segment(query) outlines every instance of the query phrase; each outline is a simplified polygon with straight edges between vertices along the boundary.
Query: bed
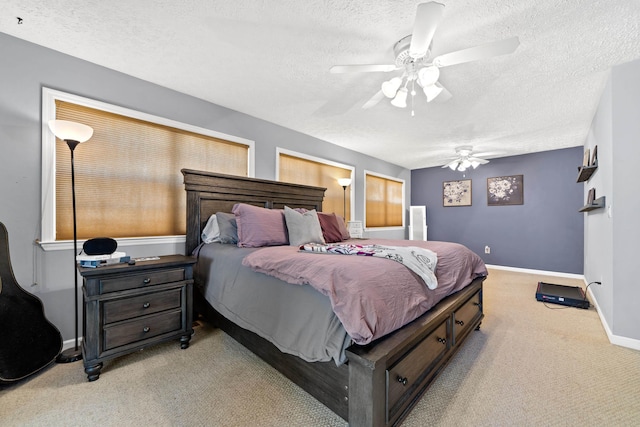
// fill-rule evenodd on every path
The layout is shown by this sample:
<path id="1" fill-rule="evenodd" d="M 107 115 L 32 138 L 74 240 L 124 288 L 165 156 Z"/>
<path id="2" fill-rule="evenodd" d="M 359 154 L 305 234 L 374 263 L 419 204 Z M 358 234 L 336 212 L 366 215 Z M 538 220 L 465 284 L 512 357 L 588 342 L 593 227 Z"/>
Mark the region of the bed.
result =
<path id="1" fill-rule="evenodd" d="M 473 276 L 447 296 L 430 305 L 430 309 L 409 323 L 380 337 L 373 335 L 364 345 L 354 344 L 340 324 L 331 318 L 327 324 L 336 334 L 326 337 L 329 349 L 326 353 L 300 354 L 277 341 L 268 340 L 262 330 L 243 315 L 234 315 L 233 302 L 218 302 L 215 292 L 227 294 L 226 290 L 212 291 L 208 284 L 209 277 L 218 276 L 216 280 L 225 281 L 225 276 L 232 276 L 243 285 L 250 282 L 249 275 L 262 276 L 262 281 L 251 292 L 264 299 L 268 293 L 275 293 L 279 287 L 287 290 L 282 302 L 294 307 L 311 304 L 310 299 L 318 300 L 319 306 L 330 306 L 329 299 L 309 286 L 293 285 L 262 273 L 250 272 L 250 267 L 232 264 L 232 259 L 251 258 L 241 254 L 231 245 L 202 245 L 201 237 L 210 215 L 219 212 L 231 212 L 236 204 L 272 209 L 296 208 L 321 212 L 325 188 L 183 169 L 187 203 L 186 253 L 198 256 L 195 270 L 194 309 L 301 387 L 353 426 L 390 426 L 399 425 L 474 328 L 478 330 L 483 317 L 482 304 L 482 283 L 486 276 L 484 264 L 475 265 Z M 292 247 L 277 248 L 285 258 Z M 262 304 L 246 302 L 254 305 L 250 312 L 260 311 Z M 284 318 L 274 321 L 291 325 L 291 319 Z M 217 250 L 215 255 L 206 258 L 204 251 Z M 251 248 L 247 252 L 255 256 L 259 249 Z M 334 255 L 309 255 L 314 258 Z"/>

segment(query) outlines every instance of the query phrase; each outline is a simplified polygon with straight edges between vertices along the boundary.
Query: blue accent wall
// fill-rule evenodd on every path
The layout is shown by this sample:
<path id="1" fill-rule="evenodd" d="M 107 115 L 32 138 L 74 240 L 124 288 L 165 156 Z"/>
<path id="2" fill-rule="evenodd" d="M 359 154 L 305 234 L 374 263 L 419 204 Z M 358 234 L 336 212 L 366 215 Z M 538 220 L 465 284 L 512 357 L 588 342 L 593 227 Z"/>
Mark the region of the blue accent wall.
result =
<path id="1" fill-rule="evenodd" d="M 427 205 L 428 239 L 462 243 L 480 255 L 487 264 L 566 273 L 583 274 L 584 213 L 577 212 L 586 203 L 583 199 L 583 184 L 577 184 L 578 166 L 582 163 L 583 147 L 565 149 L 493 159 L 487 164 L 463 173 L 437 167 L 412 170 L 411 178 L 411 205 Z M 487 206 L 487 178 L 523 174 L 524 205 L 496 206 Z M 443 182 L 463 179 L 472 179 L 472 205 L 463 207 L 443 207 Z M 491 254 L 485 254 L 485 246 L 490 246 Z"/>

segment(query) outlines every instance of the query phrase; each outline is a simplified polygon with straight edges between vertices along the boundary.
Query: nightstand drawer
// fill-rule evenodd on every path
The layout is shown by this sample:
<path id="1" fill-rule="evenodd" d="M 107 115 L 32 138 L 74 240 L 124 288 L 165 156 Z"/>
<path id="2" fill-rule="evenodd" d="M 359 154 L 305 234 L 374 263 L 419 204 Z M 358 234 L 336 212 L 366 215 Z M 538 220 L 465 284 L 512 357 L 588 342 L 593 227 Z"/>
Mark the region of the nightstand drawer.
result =
<path id="1" fill-rule="evenodd" d="M 104 324 L 109 324 L 118 321 L 156 313 L 163 311 L 181 307 L 182 302 L 181 297 L 181 288 L 179 288 L 132 297 L 124 298 L 105 302 L 103 307 L 104 319 Z"/>
<path id="2" fill-rule="evenodd" d="M 149 316 L 145 316 L 134 321 L 111 325 L 104 328 L 104 350 L 108 350 L 128 344 L 157 336 L 162 334 L 181 330 L 182 326 L 182 310 L 177 310 L 167 313 L 161 313 Z"/>
<path id="3" fill-rule="evenodd" d="M 106 293 L 130 289 L 136 289 L 147 286 L 151 286 L 164 283 L 176 282 L 185 280 L 185 272 L 183 268 L 178 269 L 157 271 L 150 271 L 146 273 L 136 274 L 120 277 L 116 277 L 100 280 L 101 293 Z"/>

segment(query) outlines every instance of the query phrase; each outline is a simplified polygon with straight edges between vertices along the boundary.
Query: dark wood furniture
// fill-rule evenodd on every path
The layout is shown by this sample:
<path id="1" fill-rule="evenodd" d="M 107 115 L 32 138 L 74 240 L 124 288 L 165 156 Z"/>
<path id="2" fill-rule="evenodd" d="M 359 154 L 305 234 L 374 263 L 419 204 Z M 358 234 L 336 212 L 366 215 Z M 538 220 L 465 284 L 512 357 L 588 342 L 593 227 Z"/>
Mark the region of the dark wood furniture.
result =
<path id="1" fill-rule="evenodd" d="M 473 328 L 477 330 L 483 317 L 482 306 L 482 277 L 475 280 L 464 289 L 446 298 L 422 316 L 399 330 L 365 346 L 352 345 L 347 351 L 348 362 L 338 367 L 333 361 L 308 363 L 295 356 L 282 353 L 272 344 L 253 333 L 241 328 L 222 316 L 213 309 L 198 290 L 199 285 L 197 276 L 194 296 L 196 311 L 205 315 L 219 327 L 354 426 L 390 426 L 400 424 L 430 384 L 443 369 Z M 187 192 L 187 226 L 186 253 L 191 253 L 199 245 L 201 232 L 211 214 L 219 211 L 230 212 L 234 204 L 241 202 L 269 208 L 298 207 L 321 209 L 325 189 L 314 187 L 183 169 L 185 188 Z"/>
<path id="2" fill-rule="evenodd" d="M 585 165 L 577 168 L 579 172 L 577 179 L 577 183 L 585 182 L 589 180 L 593 174 L 598 168 L 597 151 L 597 145 L 594 149 L 593 157 L 589 165 Z M 593 200 L 588 200 L 586 205 L 579 209 L 579 212 L 589 212 L 593 210 L 604 208 L 606 204 L 606 198 L 603 196 Z"/>
<path id="3" fill-rule="evenodd" d="M 598 209 L 604 208 L 606 203 L 606 200 L 605 196 L 601 196 L 592 202 L 585 205 L 581 208 L 580 207 L 579 212 L 587 212 Z"/>
<path id="4" fill-rule="evenodd" d="M 179 255 L 169 255 L 154 260 L 138 261 L 133 266 L 125 263 L 103 266 L 96 268 L 78 268 L 83 279 L 84 320 L 82 350 L 85 370 L 90 382 L 99 378 L 104 361 L 165 341 L 179 338 L 182 349 L 188 348 L 192 333 L 193 267 L 196 258 Z"/>
<path id="5" fill-rule="evenodd" d="M 596 170 L 597 170 L 598 166 L 596 163 L 595 165 L 587 166 L 582 166 L 578 168 L 579 171 L 577 179 L 577 183 L 584 182 L 590 179 L 590 178 Z"/>

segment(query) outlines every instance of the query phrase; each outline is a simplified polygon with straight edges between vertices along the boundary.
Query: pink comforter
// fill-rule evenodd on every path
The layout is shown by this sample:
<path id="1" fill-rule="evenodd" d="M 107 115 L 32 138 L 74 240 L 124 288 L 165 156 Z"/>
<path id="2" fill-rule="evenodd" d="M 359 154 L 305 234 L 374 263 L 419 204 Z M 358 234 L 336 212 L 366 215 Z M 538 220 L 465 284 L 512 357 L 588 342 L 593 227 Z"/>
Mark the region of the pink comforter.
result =
<path id="1" fill-rule="evenodd" d="M 379 258 L 307 253 L 300 252 L 297 246 L 282 246 L 266 247 L 252 253 L 244 258 L 243 264 L 259 272 L 273 276 L 292 284 L 308 284 L 329 297 L 335 313 L 355 343 L 366 344 L 395 330 L 417 318 L 446 296 L 463 288 L 476 278 L 487 274 L 486 267 L 479 256 L 462 245 L 447 242 L 369 239 L 366 244 L 378 244 L 390 246 L 420 246 L 435 252 L 438 257 L 436 272 L 439 286 L 434 290 L 429 290 L 420 278 L 403 265 L 391 260 Z"/>

